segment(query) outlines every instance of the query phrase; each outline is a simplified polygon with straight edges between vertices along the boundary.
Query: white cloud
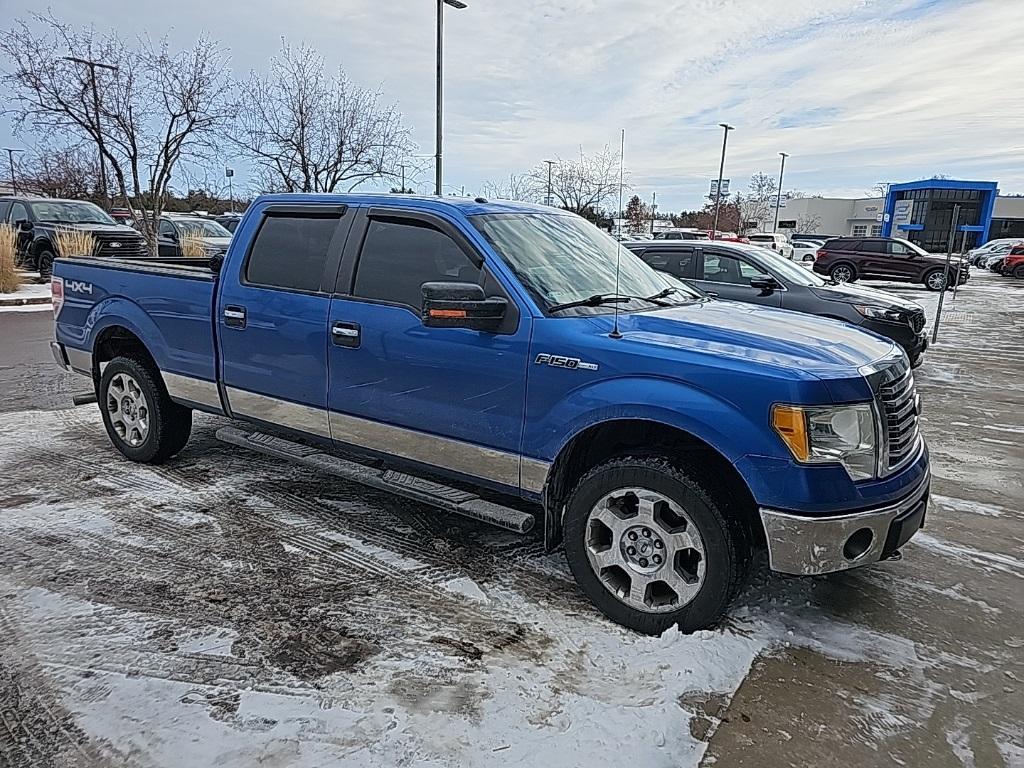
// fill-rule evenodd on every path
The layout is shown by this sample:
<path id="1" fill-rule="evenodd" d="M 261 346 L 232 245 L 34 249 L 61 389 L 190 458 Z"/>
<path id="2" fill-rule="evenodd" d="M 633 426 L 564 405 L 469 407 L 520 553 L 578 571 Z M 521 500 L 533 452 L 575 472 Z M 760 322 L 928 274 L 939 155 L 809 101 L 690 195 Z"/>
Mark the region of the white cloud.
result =
<path id="1" fill-rule="evenodd" d="M 1003 191 L 1024 192 L 1024 167 L 1018 117 L 1024 110 L 1022 34 L 1024 18 L 1015 0 L 639 0 L 627 3 L 604 0 L 469 0 L 468 10 L 446 12 L 446 180 L 475 191 L 483 181 L 527 169 L 543 158 L 616 144 L 620 127 L 627 130 L 626 161 L 639 194 L 657 190 L 663 210 L 696 206 L 717 168 L 723 119 L 733 124 L 726 172 L 736 187 L 755 171 L 776 172 L 779 150 L 790 152 L 786 185 L 811 192 L 860 194 L 877 180 L 901 181 L 936 174 L 1000 181 Z M 136 2 L 151 12 L 132 12 L 127 0 L 51 0 L 55 13 L 102 26 L 113 20 L 126 31 L 159 33 L 172 26 L 174 39 L 187 40 L 206 28 L 230 46 L 238 70 L 261 66 L 283 35 L 313 44 L 363 85 L 378 85 L 405 112 L 425 155 L 433 148 L 434 10 L 433 0 L 270 0 L 226 1 L 214 7 L 196 0 L 174 3 Z M 32 7 L 31 0 L 13 0 L 12 17 Z"/>

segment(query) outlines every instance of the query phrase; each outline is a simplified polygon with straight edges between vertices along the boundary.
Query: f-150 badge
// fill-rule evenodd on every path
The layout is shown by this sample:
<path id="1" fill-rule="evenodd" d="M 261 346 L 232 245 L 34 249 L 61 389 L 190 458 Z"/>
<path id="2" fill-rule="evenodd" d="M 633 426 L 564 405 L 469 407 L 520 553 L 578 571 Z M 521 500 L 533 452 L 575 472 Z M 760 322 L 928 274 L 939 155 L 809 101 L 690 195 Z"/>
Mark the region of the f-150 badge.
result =
<path id="1" fill-rule="evenodd" d="M 545 364 L 554 367 L 570 369 L 589 370 L 593 371 L 599 368 L 598 364 L 584 362 L 577 358 L 573 358 L 557 355 L 552 355 L 545 353 L 539 353 L 535 359 L 535 364 Z"/>

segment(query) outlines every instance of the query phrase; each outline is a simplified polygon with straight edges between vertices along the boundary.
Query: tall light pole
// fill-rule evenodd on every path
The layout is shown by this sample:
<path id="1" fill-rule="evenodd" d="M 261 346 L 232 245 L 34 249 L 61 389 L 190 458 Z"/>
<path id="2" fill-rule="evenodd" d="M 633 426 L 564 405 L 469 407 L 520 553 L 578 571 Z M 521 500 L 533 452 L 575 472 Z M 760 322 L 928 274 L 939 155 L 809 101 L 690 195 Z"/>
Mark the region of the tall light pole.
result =
<path id="1" fill-rule="evenodd" d="M 435 196 L 441 196 L 443 185 L 442 160 L 443 101 L 443 25 L 444 5 L 448 5 L 456 9 L 464 9 L 468 6 L 460 0 L 437 0 L 437 26 L 436 79 L 436 140 L 435 163 Z"/>
<path id="2" fill-rule="evenodd" d="M 106 161 L 103 155 L 103 131 L 99 121 L 99 92 L 96 88 L 96 68 L 117 72 L 119 68 L 106 65 L 99 61 L 92 61 L 87 58 L 79 58 L 75 56 L 65 56 L 65 61 L 73 61 L 89 68 L 89 81 L 92 86 L 92 108 L 96 115 L 96 146 L 99 151 L 99 193 L 103 200 L 103 206 L 110 206 L 110 201 L 106 195 Z"/>
<path id="3" fill-rule="evenodd" d="M 234 169 L 230 168 L 225 168 L 225 176 L 227 177 L 229 184 L 229 202 L 230 212 L 234 213 L 233 184 Z"/>
<path id="4" fill-rule="evenodd" d="M 548 168 L 547 189 L 545 204 L 549 206 L 553 206 L 552 181 L 552 168 L 555 161 L 553 160 L 544 160 L 543 162 L 547 164 Z"/>
<path id="5" fill-rule="evenodd" d="M 654 237 L 655 222 L 656 214 L 655 216 L 656 208 L 656 192 L 652 191 L 651 216 L 651 236 Z"/>
<path id="6" fill-rule="evenodd" d="M 10 148 L 4 147 L 3 150 L 7 152 L 9 157 L 11 186 L 12 190 L 12 195 L 17 194 L 16 184 L 15 169 L 13 158 L 14 153 L 19 152 L 24 152 L 24 149 L 16 148 Z"/>
<path id="7" fill-rule="evenodd" d="M 719 176 L 715 199 L 715 208 L 713 229 L 711 235 L 712 240 L 716 239 L 718 228 L 720 204 L 722 193 L 722 186 L 728 134 L 734 127 L 725 123 L 720 124 L 724 131 Z"/>
<path id="8" fill-rule="evenodd" d="M 779 212 L 781 201 L 783 178 L 786 159 L 789 155 L 784 152 L 779 152 L 781 159 L 781 165 L 777 193 L 774 218 L 773 233 L 777 231 Z"/>

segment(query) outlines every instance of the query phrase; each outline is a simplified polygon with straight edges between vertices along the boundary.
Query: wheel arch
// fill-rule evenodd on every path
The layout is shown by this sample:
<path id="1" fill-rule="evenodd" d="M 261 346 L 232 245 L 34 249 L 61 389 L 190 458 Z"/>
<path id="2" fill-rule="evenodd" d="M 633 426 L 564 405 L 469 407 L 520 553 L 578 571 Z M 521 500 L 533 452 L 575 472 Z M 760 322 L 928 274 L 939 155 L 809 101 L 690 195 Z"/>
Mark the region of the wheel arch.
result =
<path id="1" fill-rule="evenodd" d="M 562 538 L 562 517 L 566 502 L 577 481 L 591 468 L 612 458 L 628 455 L 655 455 L 684 460 L 717 497 L 723 501 L 723 513 L 736 515 L 749 533 L 750 541 L 758 541 L 764 534 L 757 521 L 757 506 L 748 483 L 725 454 L 706 439 L 687 429 L 660 421 L 646 418 L 617 418 L 594 423 L 577 432 L 563 445 L 549 471 L 543 494 L 545 546 L 549 551 L 557 547 Z"/>

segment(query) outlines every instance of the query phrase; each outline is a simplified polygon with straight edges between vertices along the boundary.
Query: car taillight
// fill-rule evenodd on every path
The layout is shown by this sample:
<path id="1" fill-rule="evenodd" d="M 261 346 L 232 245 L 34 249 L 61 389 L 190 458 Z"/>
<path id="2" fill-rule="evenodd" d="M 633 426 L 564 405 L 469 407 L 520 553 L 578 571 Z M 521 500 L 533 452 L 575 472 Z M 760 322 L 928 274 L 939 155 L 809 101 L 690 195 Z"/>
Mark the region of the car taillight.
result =
<path id="1" fill-rule="evenodd" d="M 815 260 L 824 257 L 826 253 L 824 249 L 820 249 L 816 251 L 815 256 Z"/>
<path id="2" fill-rule="evenodd" d="M 58 317 L 64 302 L 64 282 L 62 277 L 52 276 L 51 281 L 52 302 L 54 318 Z"/>

